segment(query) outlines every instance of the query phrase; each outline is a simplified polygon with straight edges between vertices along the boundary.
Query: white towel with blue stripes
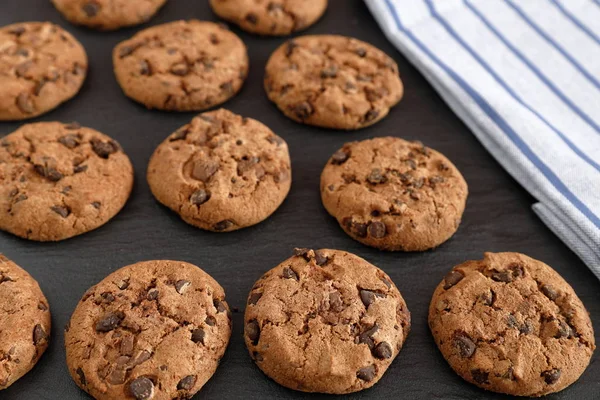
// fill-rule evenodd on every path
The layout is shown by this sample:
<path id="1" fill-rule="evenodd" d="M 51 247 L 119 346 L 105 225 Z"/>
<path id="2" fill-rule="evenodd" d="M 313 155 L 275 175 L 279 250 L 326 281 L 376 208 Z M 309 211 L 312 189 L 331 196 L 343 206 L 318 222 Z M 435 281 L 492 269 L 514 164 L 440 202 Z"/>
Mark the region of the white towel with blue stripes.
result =
<path id="1" fill-rule="evenodd" d="M 532 208 L 550 229 L 562 239 L 589 267 L 600 280 L 600 0 L 364 0 L 389 39 L 421 72 L 436 89 L 447 103 L 510 174 L 539 201 Z"/>

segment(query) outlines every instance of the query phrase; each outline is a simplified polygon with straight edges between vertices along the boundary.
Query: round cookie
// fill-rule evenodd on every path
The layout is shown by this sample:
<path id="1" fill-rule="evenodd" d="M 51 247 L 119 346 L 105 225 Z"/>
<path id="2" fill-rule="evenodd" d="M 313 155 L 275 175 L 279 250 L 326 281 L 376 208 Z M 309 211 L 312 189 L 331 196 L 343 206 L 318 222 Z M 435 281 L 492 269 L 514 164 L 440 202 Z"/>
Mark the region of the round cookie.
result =
<path id="1" fill-rule="evenodd" d="M 518 396 L 541 396 L 562 390 L 577 380 L 587 367 L 595 347 L 594 333 L 588 313 L 574 291 L 564 279 L 546 264 L 518 253 L 484 253 L 484 260 L 468 261 L 453 268 L 435 290 L 429 309 L 429 325 L 439 349 L 452 368 L 465 380 L 487 390 Z"/>
<path id="2" fill-rule="evenodd" d="M 134 399 L 139 400 L 164 400 L 190 398 L 201 389 L 214 373 L 227 347 L 231 333 L 231 318 L 223 289 L 215 280 L 199 268 L 186 262 L 161 260 L 142 262 L 121 268 L 88 290 L 77 306 L 65 331 L 66 354 L 69 371 L 77 385 L 98 400 Z"/>
<path id="3" fill-rule="evenodd" d="M 133 185 L 133 167 L 118 143 L 107 136 L 89 128 L 82 127 L 77 123 L 65 124 L 54 122 L 45 122 L 25 125 L 0 140 L 0 229 L 30 240 L 43 241 L 58 241 L 87 232 L 101 226 L 117 214 L 127 201 Z"/>
<path id="4" fill-rule="evenodd" d="M 142 31 L 116 46 L 113 53 L 114 70 L 119 84 L 127 96 L 149 108 L 173 111 L 198 111 L 213 107 L 226 101 L 235 95 L 241 88 L 248 72 L 249 64 L 246 48 L 241 39 L 222 25 L 202 21 L 193 20 L 189 21 L 178 21 L 152 27 Z"/>
<path id="5" fill-rule="evenodd" d="M 74 24 L 81 25 L 100 30 L 114 30 L 119 28 L 141 24 L 149 20 L 165 4 L 167 0 L 52 0 L 52 2 L 59 12 L 69 21 Z"/>
<path id="6" fill-rule="evenodd" d="M 48 303 L 37 282 L 25 271 L 0 253 L 0 305 L 0 356 L 0 390 L 7 388 L 33 368 L 47 348 L 51 329 L 51 318 Z"/>
<path id="7" fill-rule="evenodd" d="M 289 41 L 278 48 L 271 56 L 266 66 L 265 87 L 268 96 L 286 116 L 298 122 L 328 128 L 351 130 L 365 127 L 375 123 L 387 115 L 390 108 L 399 102 L 403 94 L 403 85 L 400 79 L 396 63 L 385 53 L 367 43 L 348 37 L 329 35 L 316 35 L 299 37 Z"/>
<path id="8" fill-rule="evenodd" d="M 314 24 L 324 13 L 328 5 L 328 0 L 278 0 L 257 2 L 256 0 L 210 0 L 210 4 L 214 12 L 220 17 L 239 26 L 246 31 L 262 35 L 281 36 L 305 29 Z"/>
<path id="9" fill-rule="evenodd" d="M 207 230 L 218 232 L 232 231 L 259 223 L 271 215 L 286 198 L 291 186 L 291 167 L 287 144 L 283 139 L 273 133 L 268 127 L 256 120 L 242 117 L 224 109 L 205 113 L 194 118 L 191 123 L 182 127 L 160 144 L 151 158 L 148 168 L 147 178 L 152 192 L 158 201 L 179 214 L 183 220 L 194 226 Z"/>
<path id="10" fill-rule="evenodd" d="M 21 120 L 36 117 L 49 111 L 75 96 L 80 89 L 86 77 L 88 64 L 86 52 L 80 43 L 70 34 L 58 26 L 48 22 L 26 22 L 0 27 L 0 121 Z"/>
<path id="11" fill-rule="evenodd" d="M 458 228 L 464 210 L 468 192 L 467 184 L 458 170 L 446 157 L 418 142 L 409 142 L 395 137 L 382 137 L 363 141 L 347 143 L 330 158 L 321 175 L 321 195 L 324 206 L 331 215 L 335 217 L 346 233 L 361 243 L 384 250 L 421 251 L 436 247 L 450 238 Z"/>
<path id="12" fill-rule="evenodd" d="M 265 274 L 257 281 L 249 295 L 245 316 L 245 342 L 252 358 L 264 373 L 281 385 L 300 391 L 339 394 L 351 393 L 371 387 L 380 379 L 402 348 L 410 329 L 410 313 L 398 289 L 384 272 L 358 256 L 339 250 L 324 250 L 295 249 L 293 256 Z"/>

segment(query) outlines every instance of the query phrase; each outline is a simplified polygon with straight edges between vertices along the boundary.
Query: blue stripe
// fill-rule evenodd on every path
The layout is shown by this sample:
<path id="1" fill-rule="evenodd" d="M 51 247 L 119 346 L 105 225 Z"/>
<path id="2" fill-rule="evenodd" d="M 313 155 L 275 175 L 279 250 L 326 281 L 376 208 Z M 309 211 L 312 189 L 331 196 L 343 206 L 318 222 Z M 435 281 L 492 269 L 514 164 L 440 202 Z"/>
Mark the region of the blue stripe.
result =
<path id="1" fill-rule="evenodd" d="M 550 0 L 569 20 L 578 27 L 596 42 L 600 44 L 600 38 L 592 31 L 580 21 L 559 2 L 556 0 Z"/>
<path id="2" fill-rule="evenodd" d="M 600 132 L 600 126 L 594 122 L 591 118 L 576 105 L 559 89 L 530 61 L 517 49 L 512 46 L 511 49 L 521 60 L 529 66 L 529 67 L 536 75 L 541 80 L 566 104 L 581 118 L 591 126 L 598 132 Z M 510 7 L 532 28 L 543 37 L 544 34 L 536 24 L 531 20 L 528 17 L 523 11 L 510 0 L 505 0 L 506 4 Z"/>
<path id="3" fill-rule="evenodd" d="M 434 62 L 450 76 L 479 106 L 496 124 L 521 152 L 531 161 L 553 186 L 600 230 L 600 219 L 585 206 L 564 184 L 536 154 L 531 149 L 510 126 L 485 100 L 482 96 L 434 54 L 409 30 L 404 28 L 399 18 L 397 11 L 390 0 L 384 0 L 391 13 L 399 30 L 405 34 L 410 40 Z"/>
<path id="4" fill-rule="evenodd" d="M 537 111 L 523 100 L 493 69 L 488 63 L 465 42 L 462 39 L 457 33 L 436 11 L 427 0 L 434 18 L 438 20 L 455 39 L 472 55 L 487 72 L 491 74 L 494 78 L 515 100 L 534 114 L 546 125 L 560 137 L 576 154 L 590 165 L 600 172 L 600 165 L 584 153 L 573 143 L 569 139 L 562 131 L 561 132 Z M 466 7 L 472 11 L 488 28 L 495 35 L 512 50 L 512 47 L 485 16 L 468 0 L 463 0 Z"/>

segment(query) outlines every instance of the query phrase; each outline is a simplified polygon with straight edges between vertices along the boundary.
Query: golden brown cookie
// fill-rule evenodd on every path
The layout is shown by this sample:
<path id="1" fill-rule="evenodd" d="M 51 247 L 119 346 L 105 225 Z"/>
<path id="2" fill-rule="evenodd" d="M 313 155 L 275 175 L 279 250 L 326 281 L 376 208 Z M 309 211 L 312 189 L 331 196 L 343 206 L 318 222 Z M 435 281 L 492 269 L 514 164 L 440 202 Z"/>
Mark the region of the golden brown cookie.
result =
<path id="1" fill-rule="evenodd" d="M 45 122 L 25 125 L 0 140 L 0 229 L 30 240 L 43 241 L 58 241 L 87 232 L 101 226 L 117 214 L 127 201 L 133 185 L 133 168 L 129 159 L 118 143 L 107 136 L 89 128 L 82 127 L 77 123 L 65 124 L 54 122 Z"/>
<path id="2" fill-rule="evenodd" d="M 7 388 L 33 368 L 47 348 L 51 329 L 51 318 L 48 303 L 37 282 L 24 270 L 0 253 L 0 390 Z"/>
<path id="3" fill-rule="evenodd" d="M 214 12 L 220 17 L 239 26 L 249 32 L 264 35 L 281 36 L 305 29 L 314 24 L 324 13 L 328 5 L 328 0 L 273 0 L 269 1 L 259 0 L 210 0 L 210 4 Z"/>
<path id="4" fill-rule="evenodd" d="M 240 90 L 247 75 L 249 65 L 246 47 L 239 37 L 221 25 L 210 22 L 191 20 L 173 22 L 149 28 L 138 33 L 131 38 L 117 45 L 113 53 L 114 69 L 118 81 L 127 96 L 149 108 L 174 111 L 200 111 L 220 104 L 231 98 Z"/>
<path id="5" fill-rule="evenodd" d="M 231 231 L 257 224 L 271 215 L 286 198 L 291 186 L 291 167 L 287 143 L 259 121 L 242 117 L 224 109 L 214 111 L 201 114 L 167 138 L 156 150 L 149 163 L 147 177 L 151 190 L 157 200 L 179 214 L 183 220 L 199 228 L 219 232 Z"/>
<path id="6" fill-rule="evenodd" d="M 70 34 L 58 26 L 48 22 L 26 22 L 0 27 L 0 121 L 21 120 L 35 117 L 50 111 L 77 94 L 85 80 L 88 65 L 86 52 L 79 42 Z"/>
<path id="7" fill-rule="evenodd" d="M 452 368 L 465 380 L 487 390 L 518 396 L 541 396 L 562 390 L 576 381 L 588 366 L 595 347 L 594 333 L 588 312 L 569 284 L 548 265 L 519 253 L 484 253 L 484 260 L 468 261 L 453 268 L 438 286 L 433 295 L 429 311 L 429 325 L 438 347 Z"/>
<path id="8" fill-rule="evenodd" d="M 223 289 L 215 280 L 199 268 L 186 262 L 161 260 L 142 262 L 121 268 L 87 291 L 77 306 L 65 331 L 66 354 L 69 371 L 77 385 L 98 400 L 134 399 L 139 400 L 165 400 L 189 398 L 201 389 L 214 373 L 227 347 L 231 333 L 231 320 Z"/>
<path id="9" fill-rule="evenodd" d="M 373 386 L 383 375 L 403 346 L 410 329 L 410 313 L 400 293 L 389 277 L 381 270 L 359 257 L 343 251 L 325 249 L 321 250 L 295 249 L 295 255 L 268 272 L 257 281 L 249 295 L 245 316 L 245 341 L 252 358 L 263 372 L 281 385 L 300 391 L 342 394 L 359 391 Z"/>
<path id="10" fill-rule="evenodd" d="M 147 21 L 165 4 L 167 0 L 52 0 L 53 4 L 66 19 L 75 24 L 101 30 L 113 30 L 129 26 L 137 25 Z"/>
<path id="11" fill-rule="evenodd" d="M 273 53 L 266 66 L 265 87 L 268 96 L 286 116 L 298 122 L 322 127 L 349 130 L 362 128 L 371 125 L 385 117 L 391 108 L 399 102 L 403 94 L 403 86 L 399 76 L 397 64 L 385 53 L 369 44 L 353 38 L 331 35 L 315 35 L 295 38 L 282 45 Z"/>
<path id="12" fill-rule="evenodd" d="M 467 184 L 458 170 L 445 156 L 417 142 L 409 142 L 395 137 L 382 137 L 363 141 L 347 143 L 330 158 L 321 175 L 321 195 L 324 206 L 331 215 L 335 217 L 346 233 L 361 243 L 384 250 L 420 251 L 436 247 L 450 238 L 458 228 L 464 210 L 468 192 Z"/>

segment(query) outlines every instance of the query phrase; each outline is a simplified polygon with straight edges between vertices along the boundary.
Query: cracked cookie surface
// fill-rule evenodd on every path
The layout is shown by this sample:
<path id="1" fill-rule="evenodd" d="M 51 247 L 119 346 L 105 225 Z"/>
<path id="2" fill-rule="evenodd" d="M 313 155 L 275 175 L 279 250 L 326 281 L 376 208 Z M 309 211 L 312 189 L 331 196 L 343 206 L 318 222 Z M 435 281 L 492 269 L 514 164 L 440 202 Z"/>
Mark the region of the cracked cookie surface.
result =
<path id="1" fill-rule="evenodd" d="M 210 4 L 214 12 L 220 17 L 239 26 L 249 32 L 264 35 L 281 36 L 305 29 L 316 22 L 324 13 L 328 5 L 328 0 L 273 0 L 269 1 L 261 0 L 211 0 Z"/>
<path id="2" fill-rule="evenodd" d="M 59 12 L 69 21 L 74 24 L 81 25 L 100 30 L 113 30 L 129 26 L 137 25 L 147 21 L 165 4 L 167 0 L 52 0 L 52 2 Z"/>
<path id="3" fill-rule="evenodd" d="M 77 385 L 98 400 L 136 399 L 141 400 L 167 400 L 193 397 L 213 375 L 228 344 L 231 333 L 231 318 L 223 289 L 215 280 L 198 267 L 186 262 L 159 260 L 142 262 L 121 268 L 87 291 L 77 306 L 65 331 L 65 342 L 69 371 Z"/>
<path id="4" fill-rule="evenodd" d="M 0 27 L 0 121 L 21 120 L 35 117 L 50 111 L 77 94 L 85 80 L 88 65 L 86 52 L 82 46 L 72 35 L 56 25 L 46 22 L 26 22 Z"/>
<path id="5" fill-rule="evenodd" d="M 519 396 L 541 396 L 562 390 L 577 380 L 589 363 L 595 347 L 594 333 L 588 312 L 569 284 L 548 265 L 519 253 L 484 253 L 484 260 L 468 261 L 453 268 L 434 291 L 429 310 L 429 324 L 434 338 L 441 352 L 452 368 L 465 380 L 487 390 Z"/>
<path id="6" fill-rule="evenodd" d="M 295 38 L 285 43 L 274 52 L 267 63 L 264 85 L 268 96 L 286 116 L 298 122 L 328 128 L 349 130 L 362 128 L 373 124 L 385 117 L 391 108 L 399 102 L 403 94 L 403 86 L 399 76 L 397 64 L 385 53 L 369 44 L 350 37 L 330 35 L 315 35 Z"/>
<path id="7" fill-rule="evenodd" d="M 359 391 L 372 386 L 380 379 L 401 349 L 410 330 L 410 313 L 399 291 L 389 277 L 383 271 L 359 257 L 343 251 L 324 249 L 320 250 L 296 249 L 293 256 L 265 274 L 256 282 L 249 295 L 245 316 L 245 342 L 252 358 L 263 372 L 281 385 L 300 391 L 341 394 Z"/>
<path id="8" fill-rule="evenodd" d="M 117 214 L 127 201 L 133 185 L 133 167 L 118 143 L 107 136 L 89 128 L 81 127 L 78 123 L 64 124 L 53 121 L 25 125 L 0 140 L 0 229 L 30 240 L 43 241 L 58 241 L 92 230 L 104 224 Z"/>
<path id="9" fill-rule="evenodd" d="M 322 201 L 329 214 L 335 217 L 346 233 L 361 243 L 384 250 L 423 251 L 437 246 L 449 239 L 458 228 L 464 210 L 468 192 L 467 184 L 457 168 L 444 156 L 418 142 L 411 142 L 392 137 L 382 137 L 363 141 L 347 143 L 330 158 L 322 173 L 320 186 Z"/>
<path id="10" fill-rule="evenodd" d="M 0 316 L 0 390 L 7 388 L 34 367 L 48 346 L 51 329 L 51 319 L 48 302 L 36 281 L 24 270 L 0 253 Z"/>
<path id="11" fill-rule="evenodd" d="M 147 176 L 150 187 L 157 200 L 179 214 L 184 221 L 199 228 L 219 232 L 232 231 L 259 223 L 271 215 L 286 198 L 291 186 L 291 167 L 287 144 L 283 139 L 273 133 L 268 127 L 256 120 L 242 117 L 224 109 L 201 114 L 171 135 L 157 148 L 150 161 Z"/>
<path id="12" fill-rule="evenodd" d="M 178 21 L 152 27 L 142 31 L 116 46 L 113 53 L 114 70 L 119 84 L 127 96 L 149 108 L 173 111 L 199 111 L 221 104 L 235 95 L 241 88 L 248 72 L 249 64 L 246 47 L 239 37 L 221 25 L 210 22 L 191 20 L 189 21 Z"/>

